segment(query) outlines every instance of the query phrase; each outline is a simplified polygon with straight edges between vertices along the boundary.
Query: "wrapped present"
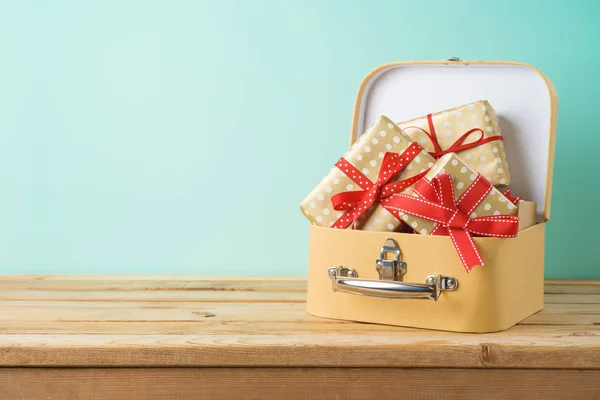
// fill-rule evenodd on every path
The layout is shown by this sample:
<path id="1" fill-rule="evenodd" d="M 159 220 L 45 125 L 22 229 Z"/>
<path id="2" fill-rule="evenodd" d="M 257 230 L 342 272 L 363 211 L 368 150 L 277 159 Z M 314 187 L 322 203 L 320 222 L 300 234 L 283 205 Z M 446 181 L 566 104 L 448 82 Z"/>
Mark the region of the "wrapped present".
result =
<path id="1" fill-rule="evenodd" d="M 470 168 L 481 174 L 495 186 L 510 185 L 510 176 L 499 124 L 494 110 L 488 101 L 479 101 L 474 103 L 432 114 L 397 124 L 403 131 L 427 150 L 435 159 L 452 152 L 457 153 L 467 164 Z"/>
<path id="2" fill-rule="evenodd" d="M 300 204 L 302 210 L 311 223 L 316 225 L 337 228 L 350 228 L 381 231 L 393 231 L 402 223 L 385 209 L 385 204 L 391 195 L 407 190 L 426 174 L 435 161 L 422 147 L 415 143 L 387 117 L 381 116 L 357 141 L 352 147 L 335 165 L 321 182 Z"/>
<path id="3" fill-rule="evenodd" d="M 537 203 L 530 201 L 519 200 L 516 204 L 518 210 L 517 215 L 519 218 L 519 231 L 523 230 L 535 225 L 537 223 L 536 218 Z"/>
<path id="4" fill-rule="evenodd" d="M 532 201 L 528 201 L 522 200 L 521 196 L 513 196 L 509 187 L 502 194 L 511 202 L 517 206 L 517 215 L 519 218 L 519 231 L 529 228 L 537 223 L 537 203 Z"/>
<path id="5" fill-rule="evenodd" d="M 471 169 L 453 152 L 439 159 L 425 176 L 413 188 L 411 194 L 399 194 L 392 196 L 387 205 L 388 210 L 397 217 L 403 220 L 417 232 L 422 234 L 449 235 L 468 273 L 476 265 L 483 265 L 483 261 L 470 235 L 508 238 L 517 236 L 519 225 L 519 219 L 516 215 L 517 206 L 480 174 Z"/>

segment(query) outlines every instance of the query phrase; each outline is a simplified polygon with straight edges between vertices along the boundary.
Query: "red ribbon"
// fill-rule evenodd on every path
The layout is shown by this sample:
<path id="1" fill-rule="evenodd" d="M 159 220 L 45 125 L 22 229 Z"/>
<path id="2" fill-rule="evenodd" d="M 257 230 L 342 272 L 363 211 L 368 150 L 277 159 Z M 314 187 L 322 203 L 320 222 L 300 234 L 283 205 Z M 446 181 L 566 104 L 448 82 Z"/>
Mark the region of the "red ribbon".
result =
<path id="1" fill-rule="evenodd" d="M 432 114 L 428 114 L 427 119 L 429 127 L 429 132 L 418 127 L 406 127 L 417 129 L 425 133 L 430 140 L 434 148 L 434 152 L 429 152 L 430 155 L 437 159 L 448 153 L 456 153 L 468 149 L 473 148 L 486 143 L 499 140 L 503 140 L 503 136 L 499 135 L 491 136 L 486 138 L 482 129 L 478 128 L 474 128 L 466 132 L 461 136 L 445 150 L 442 150 L 437 138 L 435 127 L 433 123 Z M 464 143 L 467 138 L 473 133 L 478 131 L 480 134 L 479 138 L 472 142 Z"/>
<path id="2" fill-rule="evenodd" d="M 511 194 L 510 188 L 508 188 L 504 191 L 503 195 L 510 201 L 517 206 L 518 202 L 523 198 L 520 196 L 513 197 Z"/>
<path id="3" fill-rule="evenodd" d="M 438 223 L 429 234 L 436 235 L 449 235 L 467 272 L 475 266 L 484 264 L 472 238 L 470 235 L 508 238 L 518 236 L 519 217 L 510 215 L 497 215 L 481 217 L 472 217 L 473 210 L 480 204 L 493 188 L 492 184 L 479 174 L 459 199 L 455 199 L 453 180 L 449 173 L 443 173 L 434 177 L 431 181 L 425 178 L 419 181 L 413 189 L 414 196 L 399 194 L 393 196 L 386 206 L 396 211 L 412 215 Z"/>
<path id="4" fill-rule="evenodd" d="M 404 169 L 423 149 L 418 143 L 412 143 L 402 154 L 386 152 L 382 161 L 376 182 L 374 183 L 342 157 L 336 164 L 337 168 L 364 190 L 358 191 L 349 191 L 336 194 L 331 199 L 333 207 L 336 211 L 347 210 L 344 214 L 333 223 L 332 227 L 344 229 L 354 222 L 374 204 L 378 202 L 384 206 L 392 195 L 398 193 L 416 183 L 425 175 L 426 171 L 407 179 L 389 183 L 389 181 Z"/>

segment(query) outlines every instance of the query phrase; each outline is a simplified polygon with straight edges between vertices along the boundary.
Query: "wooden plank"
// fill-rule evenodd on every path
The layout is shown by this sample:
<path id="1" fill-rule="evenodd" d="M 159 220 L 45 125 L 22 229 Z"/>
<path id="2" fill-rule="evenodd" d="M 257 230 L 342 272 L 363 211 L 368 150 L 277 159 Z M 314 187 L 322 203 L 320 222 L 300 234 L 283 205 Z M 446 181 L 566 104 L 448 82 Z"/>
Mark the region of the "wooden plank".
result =
<path id="1" fill-rule="evenodd" d="M 79 321 L 83 322 L 98 321 L 115 322 L 124 321 L 200 321 L 209 318 L 215 321 L 300 321 L 306 318 L 305 306 L 304 302 L 157 302 L 118 302 L 52 301 L 36 302 L 15 300 L 10 301 L 4 300 L 0 305 L 0 321 L 7 326 L 14 321 Z M 530 324 L 600 324 L 600 306 L 596 304 L 572 304 L 550 303 L 540 312 L 522 322 Z"/>
<path id="2" fill-rule="evenodd" d="M 60 282 L 69 281 L 127 281 L 131 282 L 138 281 L 224 281 L 230 282 L 251 280 L 256 281 L 297 281 L 306 282 L 306 276 L 265 275 L 228 275 L 220 274 L 216 275 L 206 274 L 84 274 L 5 274 L 0 276 L 0 280 L 13 281 L 23 281 L 27 280 L 34 281 L 56 281 Z M 559 279 L 558 282 L 563 282 Z"/>
<path id="3" fill-rule="evenodd" d="M 277 275 L 232 275 L 220 274 L 216 275 L 208 274 L 4 274 L 0 276 L 0 280 L 44 280 L 67 281 L 72 280 L 77 281 L 100 280 L 134 281 L 157 280 L 169 281 L 192 280 L 215 281 L 244 281 L 248 280 L 267 281 L 306 281 L 306 276 L 302 275 L 297 276 Z M 586 279 L 546 279 L 547 284 L 581 285 L 600 285 L 600 280 Z"/>
<path id="4" fill-rule="evenodd" d="M 600 319 L 598 315 L 593 315 L 573 313 L 568 312 L 555 314 L 549 313 L 546 311 L 542 311 L 527 318 L 519 323 L 525 325 L 547 325 L 558 326 L 581 325 L 600 325 Z"/>
<path id="5" fill-rule="evenodd" d="M 600 286 L 600 281 L 599 279 L 593 280 L 595 279 L 546 279 L 545 282 L 555 285 L 555 284 L 560 285 L 569 285 L 590 286 L 588 285 L 596 286 Z"/>
<path id="6" fill-rule="evenodd" d="M 287 279 L 268 277 L 264 280 L 260 277 L 242 277 L 238 280 L 233 277 L 226 279 L 222 277 L 211 277 L 207 280 L 203 280 L 199 277 L 192 276 L 187 279 L 175 279 L 176 275 L 167 279 L 152 279 L 152 274 L 148 278 L 136 279 L 132 276 L 130 279 L 124 278 L 120 275 L 102 277 L 90 277 L 85 279 L 78 275 L 69 278 L 55 277 L 44 279 L 24 279 L 19 275 L 12 277 L 0 276 L 0 290 L 14 291 L 19 290 L 70 291 L 76 292 L 89 291 L 116 291 L 120 292 L 133 291 L 273 291 L 306 292 L 306 282 L 301 279 Z M 580 284 L 572 284 L 553 283 L 547 280 L 544 291 L 548 294 L 593 294 L 600 295 L 600 285 L 579 283 Z"/>
<path id="7" fill-rule="evenodd" d="M 79 280 L 74 278 L 61 280 L 57 279 L 11 279 L 1 278 L 0 283 L 0 290 L 36 290 L 59 291 L 87 291 L 91 290 L 102 291 L 117 291 L 121 292 L 145 290 L 152 291 L 201 291 L 205 290 L 220 291 L 287 291 L 306 292 L 306 280 L 260 280 L 256 279 L 240 280 L 209 280 L 193 279 L 169 280 L 141 279 L 137 280 L 117 279 L 93 279 Z"/>
<path id="8" fill-rule="evenodd" d="M 157 301 L 164 302 L 195 302 L 199 301 L 210 302 L 224 302 L 228 301 L 251 302 L 261 301 L 266 302 L 306 302 L 306 293 L 301 291 L 234 290 L 129 290 L 125 291 L 109 290 L 66 290 L 62 291 L 56 290 L 41 290 L 29 289 L 27 290 L 0 290 L 0 301 L 17 300 L 23 300 L 39 302 L 52 301 L 79 301 L 94 302 L 101 301 L 140 302 Z M 600 293 L 598 294 L 545 294 L 545 304 L 559 303 L 564 304 L 600 304 Z"/>
<path id="9" fill-rule="evenodd" d="M 121 291 L 152 290 L 167 290 L 172 291 L 199 290 L 280 291 L 306 291 L 306 279 L 302 277 L 234 276 L 170 275 L 163 276 L 147 275 L 74 275 L 70 276 L 60 275 L 54 276 L 0 275 L 0 290 L 33 290 L 66 291 L 106 290 Z M 545 286 L 545 292 L 549 294 L 600 294 L 600 285 L 598 281 L 580 280 L 547 280 Z"/>
<path id="10" fill-rule="evenodd" d="M 285 399 L 380 399 L 442 399 L 459 398 L 464 400 L 563 399 L 597 399 L 600 392 L 600 371 L 550 370 L 400 369 L 395 368 L 371 369 L 337 368 L 306 369 L 292 368 L 265 368 L 243 369 L 221 368 L 91 369 L 52 369 L 24 368 L 20 369 L 0 369 L 0 398 L 14 400 L 74 399 L 117 400 L 143 399 L 152 400 L 178 399 L 182 400 L 225 399 L 241 400 L 246 399 L 278 400 Z"/>
<path id="11" fill-rule="evenodd" d="M 456 334 L 433 331 L 402 329 L 364 332 L 338 329 L 321 332 L 294 333 L 281 326 L 279 332 L 252 331 L 204 333 L 201 326 L 196 334 L 145 334 L 141 335 L 121 334 L 18 335 L 8 334 L 0 335 L 0 366 L 137 366 L 200 366 L 204 367 L 217 366 L 247 367 L 252 366 L 345 367 L 452 367 L 477 368 L 486 367 L 509 368 L 581 368 L 600 369 L 600 330 L 596 327 L 589 329 L 584 328 L 537 332 L 533 329 L 520 327 L 503 332 L 482 335 L 472 334 Z"/>
<path id="12" fill-rule="evenodd" d="M 39 321 L 13 321 L 0 325 L 0 334 L 94 334 L 98 335 L 109 334 L 133 334 L 176 335 L 187 334 L 236 335 L 244 334 L 249 335 L 265 334 L 284 335 L 292 334 L 307 335 L 316 333 L 338 335 L 342 338 L 345 333 L 387 335 L 413 335 L 428 339 L 432 336 L 424 335 L 427 331 L 421 329 L 323 319 L 307 315 L 304 320 L 292 321 L 214 321 L 209 318 L 198 321 L 123 321 L 119 322 L 89 321 L 82 323 L 78 321 L 61 321 L 40 323 Z M 548 337 L 577 336 L 600 336 L 600 325 L 570 324 L 556 325 L 520 324 L 506 331 L 486 334 L 459 334 L 439 332 L 440 338 L 436 339 L 450 341 L 461 340 L 460 336 L 486 338 L 521 336 L 528 336 L 530 343 L 537 338 L 544 340 Z"/>
<path id="13" fill-rule="evenodd" d="M 600 285 L 594 284 L 569 284 L 553 283 L 546 281 L 544 290 L 546 294 L 600 294 Z"/>
<path id="14" fill-rule="evenodd" d="M 231 309 L 238 309 L 250 314 L 249 316 L 258 318 L 263 314 L 262 310 L 277 310 L 281 308 L 302 311 L 306 308 L 304 302 L 300 301 L 287 302 L 283 301 L 272 304 L 260 304 L 260 295 L 255 295 L 256 301 L 247 302 L 236 299 L 228 299 L 229 294 L 223 294 L 220 302 L 210 301 L 187 301 L 187 299 L 164 302 L 160 300 L 138 301 L 108 301 L 100 299 L 90 302 L 86 301 L 50 300 L 39 301 L 23 300 L 3 300 L 0 304 L 0 311 L 10 312 L 12 309 L 21 314 L 25 310 L 31 311 L 42 310 L 40 314 L 57 313 L 71 312 L 77 313 L 79 309 L 88 309 L 92 310 L 100 308 L 107 310 L 129 310 L 133 312 L 147 308 L 161 308 L 165 309 L 182 308 L 196 308 L 208 307 L 219 308 L 225 311 L 231 311 Z M 592 303 L 549 303 L 544 305 L 544 312 L 556 312 L 567 311 L 577 313 L 600 314 L 600 305 Z M 277 296 L 264 295 L 268 298 Z"/>
<path id="15" fill-rule="evenodd" d="M 249 291 L 233 290 L 229 291 L 217 290 L 186 290 L 182 291 L 172 290 L 136 290 L 120 291 L 88 290 L 84 291 L 12 290 L 0 290 L 0 302 L 13 301 L 48 302 L 73 301 L 90 303 L 111 301 L 118 302 L 162 302 L 166 303 L 173 302 L 248 302 L 299 302 L 304 303 L 306 299 L 306 293 L 301 291 L 267 291 L 263 290 Z M 594 301 L 594 299 L 580 299 L 582 303 Z M 581 296 L 591 296 L 589 295 L 577 295 Z"/>
<path id="16" fill-rule="evenodd" d="M 544 301 L 546 305 L 553 303 L 570 304 L 595 304 L 600 305 L 600 294 L 548 294 L 548 293 L 544 295 Z"/>
<path id="17" fill-rule="evenodd" d="M 79 321 L 83 322 L 92 321 L 198 321 L 209 318 L 221 321 L 253 321 L 257 320 L 278 321 L 303 320 L 306 316 L 304 303 L 230 302 L 165 303 L 157 302 L 124 303 L 116 302 L 60 302 L 49 301 L 37 303 L 26 301 L 3 301 L 0 305 L 0 321 L 6 321 L 7 324 L 14 321 Z"/>
<path id="18" fill-rule="evenodd" d="M 576 304 L 568 303 L 549 303 L 544 305 L 544 310 L 564 310 L 578 312 L 585 312 L 589 313 L 594 314 L 600 313 L 600 306 L 597 304 L 590 304 L 574 303 Z"/>

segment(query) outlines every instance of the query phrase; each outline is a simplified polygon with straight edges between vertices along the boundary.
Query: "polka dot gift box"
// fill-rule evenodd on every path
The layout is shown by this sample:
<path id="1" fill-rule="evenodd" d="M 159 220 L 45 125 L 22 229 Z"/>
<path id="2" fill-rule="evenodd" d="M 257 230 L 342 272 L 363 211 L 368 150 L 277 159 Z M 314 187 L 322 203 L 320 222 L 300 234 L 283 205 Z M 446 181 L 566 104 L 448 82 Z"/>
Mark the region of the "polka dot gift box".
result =
<path id="1" fill-rule="evenodd" d="M 401 223 L 398 219 L 388 212 L 384 206 L 392 194 L 410 190 L 411 186 L 424 176 L 436 161 L 422 147 L 415 143 L 397 126 L 387 117 L 381 116 L 358 140 L 346 154 L 342 157 L 317 186 L 300 204 L 300 208 L 312 224 L 326 227 L 341 228 L 351 228 L 378 231 L 394 231 Z"/>
<path id="2" fill-rule="evenodd" d="M 454 153 L 449 153 L 438 160 L 424 178 L 414 185 L 410 195 L 402 194 L 393 195 L 387 207 L 396 216 L 405 222 L 418 233 L 425 235 L 442 235 L 449 236 L 465 269 L 468 273 L 473 267 L 485 264 L 471 236 L 484 236 L 502 238 L 514 238 L 518 235 L 519 217 L 512 215 L 517 213 L 517 206 L 480 174 L 471 169 Z"/>
<path id="3" fill-rule="evenodd" d="M 453 153 L 442 156 L 424 177 L 429 180 L 442 173 L 447 173 L 452 177 L 454 188 L 454 196 L 457 200 L 470 188 L 472 183 L 478 178 L 479 174 L 468 166 L 463 160 Z M 499 190 L 493 186 L 489 192 L 477 206 L 472 211 L 470 215 L 471 218 L 496 215 L 515 215 L 517 212 L 517 207 Z M 430 234 L 432 229 L 436 226 L 435 222 L 400 212 L 393 208 L 390 210 L 415 231 L 422 234 Z"/>
<path id="4" fill-rule="evenodd" d="M 433 155 L 436 159 L 447 153 L 453 152 L 458 154 L 465 162 L 468 167 L 480 173 L 495 186 L 510 185 L 510 176 L 499 124 L 494 110 L 488 101 L 483 100 L 445 111 L 435 113 L 398 124 L 403 131 Z"/>

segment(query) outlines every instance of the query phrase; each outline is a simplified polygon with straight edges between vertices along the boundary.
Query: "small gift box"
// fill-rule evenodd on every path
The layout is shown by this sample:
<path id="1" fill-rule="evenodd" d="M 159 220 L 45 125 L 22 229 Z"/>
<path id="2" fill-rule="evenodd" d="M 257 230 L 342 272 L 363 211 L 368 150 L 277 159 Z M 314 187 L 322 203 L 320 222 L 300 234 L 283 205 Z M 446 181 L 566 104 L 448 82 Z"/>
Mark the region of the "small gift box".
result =
<path id="1" fill-rule="evenodd" d="M 488 101 L 479 101 L 474 103 L 432 114 L 397 124 L 403 131 L 427 150 L 435 159 L 452 152 L 457 153 L 466 163 L 470 168 L 481 174 L 495 186 L 509 185 L 510 177 L 503 142 L 497 117 L 494 110 Z"/>
<path id="2" fill-rule="evenodd" d="M 511 202 L 517 206 L 517 215 L 519 218 L 519 231 L 523 230 L 535 225 L 537 222 L 537 218 L 536 214 L 537 204 L 536 202 L 523 200 L 520 196 L 512 196 L 510 188 L 507 188 L 502 194 Z"/>
<path id="3" fill-rule="evenodd" d="M 450 236 L 464 266 L 468 273 L 475 266 L 484 264 L 470 235 L 508 238 L 517 236 L 519 225 L 519 218 L 513 215 L 517 213 L 517 206 L 485 178 L 470 168 L 453 152 L 439 159 L 425 176 L 413 188 L 411 194 L 400 194 L 392 196 L 387 206 L 392 214 L 404 221 L 418 233 Z"/>
<path id="4" fill-rule="evenodd" d="M 516 202 L 518 211 L 517 214 L 519 218 L 519 231 L 526 229 L 533 226 L 537 223 L 536 218 L 536 214 L 537 202 L 520 200 Z"/>
<path id="5" fill-rule="evenodd" d="M 407 190 L 415 183 L 422 178 L 435 161 L 422 147 L 415 143 L 387 117 L 381 116 L 358 140 L 300 205 L 303 212 L 312 224 L 342 229 L 350 227 L 357 229 L 380 231 L 393 231 L 402 223 L 386 210 L 385 204 L 393 194 Z"/>

